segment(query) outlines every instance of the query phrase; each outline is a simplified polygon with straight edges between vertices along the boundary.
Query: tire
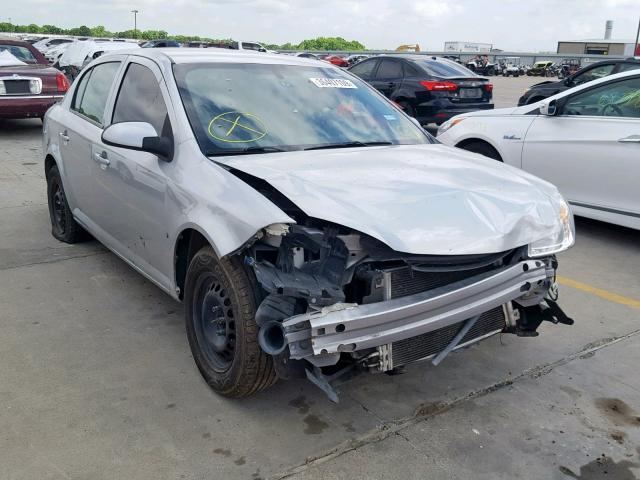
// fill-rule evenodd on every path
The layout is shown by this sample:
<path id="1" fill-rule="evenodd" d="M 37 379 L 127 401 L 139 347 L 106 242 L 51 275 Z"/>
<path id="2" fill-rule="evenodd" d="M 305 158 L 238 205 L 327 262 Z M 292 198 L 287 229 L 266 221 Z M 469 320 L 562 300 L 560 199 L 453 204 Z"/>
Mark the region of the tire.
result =
<path id="1" fill-rule="evenodd" d="M 480 141 L 475 141 L 466 144 L 460 147 L 465 150 L 483 155 L 489 158 L 502 162 L 502 159 L 497 151 L 490 145 L 484 142 Z"/>
<path id="2" fill-rule="evenodd" d="M 87 240 L 90 238 L 87 232 L 76 222 L 68 205 L 60 174 L 57 166 L 52 166 L 46 173 L 48 205 L 52 227 L 52 235 L 57 239 L 66 243 L 72 244 Z"/>
<path id="3" fill-rule="evenodd" d="M 218 259 L 211 247 L 207 245 L 197 252 L 192 259 L 187 270 L 184 294 L 186 331 L 193 358 L 200 372 L 209 386 L 220 395 L 232 398 L 247 397 L 274 384 L 277 379 L 271 357 L 262 350 L 258 343 L 258 327 L 255 321 L 255 314 L 260 299 L 255 281 L 237 257 L 229 259 Z"/>

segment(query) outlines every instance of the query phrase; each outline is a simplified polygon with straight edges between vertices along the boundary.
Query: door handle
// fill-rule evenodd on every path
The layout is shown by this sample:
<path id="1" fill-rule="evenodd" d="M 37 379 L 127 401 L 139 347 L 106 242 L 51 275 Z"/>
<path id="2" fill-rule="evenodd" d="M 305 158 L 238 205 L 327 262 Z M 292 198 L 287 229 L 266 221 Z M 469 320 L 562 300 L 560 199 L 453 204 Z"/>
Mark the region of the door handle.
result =
<path id="1" fill-rule="evenodd" d="M 106 156 L 106 152 L 101 152 L 103 153 L 94 153 L 94 160 L 98 163 L 104 166 L 109 166 L 111 162 L 110 161 Z"/>
<path id="2" fill-rule="evenodd" d="M 70 138 L 68 135 L 66 130 L 63 132 L 59 132 L 60 139 L 61 137 L 63 141 L 67 142 L 71 139 Z"/>
<path id="3" fill-rule="evenodd" d="M 623 143 L 640 143 L 640 135 L 632 135 L 627 137 L 619 139 L 618 142 Z"/>

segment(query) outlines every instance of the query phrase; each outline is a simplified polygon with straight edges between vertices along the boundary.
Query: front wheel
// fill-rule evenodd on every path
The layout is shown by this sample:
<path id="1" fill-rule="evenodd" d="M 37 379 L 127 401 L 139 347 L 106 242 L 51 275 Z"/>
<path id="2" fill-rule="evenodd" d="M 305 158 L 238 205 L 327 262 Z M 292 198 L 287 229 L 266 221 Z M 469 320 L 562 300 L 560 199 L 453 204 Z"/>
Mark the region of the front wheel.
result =
<path id="1" fill-rule="evenodd" d="M 218 259 L 211 247 L 207 246 L 196 253 L 189 265 L 186 278 L 184 300 L 185 304 L 187 336 L 195 363 L 208 385 L 216 392 L 227 397 L 237 398 L 249 396 L 275 383 L 276 379 L 272 358 L 260 349 L 258 342 L 258 327 L 255 321 L 255 313 L 259 300 L 256 283 L 238 258 Z"/>

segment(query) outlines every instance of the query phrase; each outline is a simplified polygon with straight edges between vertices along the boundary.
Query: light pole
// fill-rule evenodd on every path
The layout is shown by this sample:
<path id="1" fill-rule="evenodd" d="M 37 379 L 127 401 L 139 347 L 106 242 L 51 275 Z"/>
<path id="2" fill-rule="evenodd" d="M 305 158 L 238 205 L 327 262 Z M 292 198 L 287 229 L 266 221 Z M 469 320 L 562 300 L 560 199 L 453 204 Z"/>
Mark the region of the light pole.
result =
<path id="1" fill-rule="evenodd" d="M 139 12 L 139 10 L 135 9 L 130 12 L 134 14 L 134 38 L 137 39 L 137 15 Z"/>

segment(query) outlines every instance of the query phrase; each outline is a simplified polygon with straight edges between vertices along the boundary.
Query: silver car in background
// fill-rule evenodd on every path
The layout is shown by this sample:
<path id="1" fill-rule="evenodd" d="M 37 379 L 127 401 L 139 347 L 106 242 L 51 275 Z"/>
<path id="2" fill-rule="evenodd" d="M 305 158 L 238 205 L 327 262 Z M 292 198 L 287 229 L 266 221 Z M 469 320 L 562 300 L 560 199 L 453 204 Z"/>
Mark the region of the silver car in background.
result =
<path id="1" fill-rule="evenodd" d="M 144 49 L 106 54 L 83 70 L 62 102 L 47 112 L 44 130 L 45 166 L 53 236 L 71 244 L 91 235 L 174 298 L 185 303 L 187 335 L 196 365 L 215 392 L 237 398 L 265 389 L 278 378 L 307 377 L 337 401 L 333 385 L 340 376 L 361 371 L 394 372 L 415 361 L 431 358 L 436 365 L 452 350 L 503 331 L 533 337 L 542 320 L 572 324 L 555 302 L 556 253 L 569 248 L 574 242 L 573 216 L 556 187 L 524 172 L 460 150 L 440 145 L 399 109 L 362 81 L 337 67 L 302 58 L 211 49 Z"/>

